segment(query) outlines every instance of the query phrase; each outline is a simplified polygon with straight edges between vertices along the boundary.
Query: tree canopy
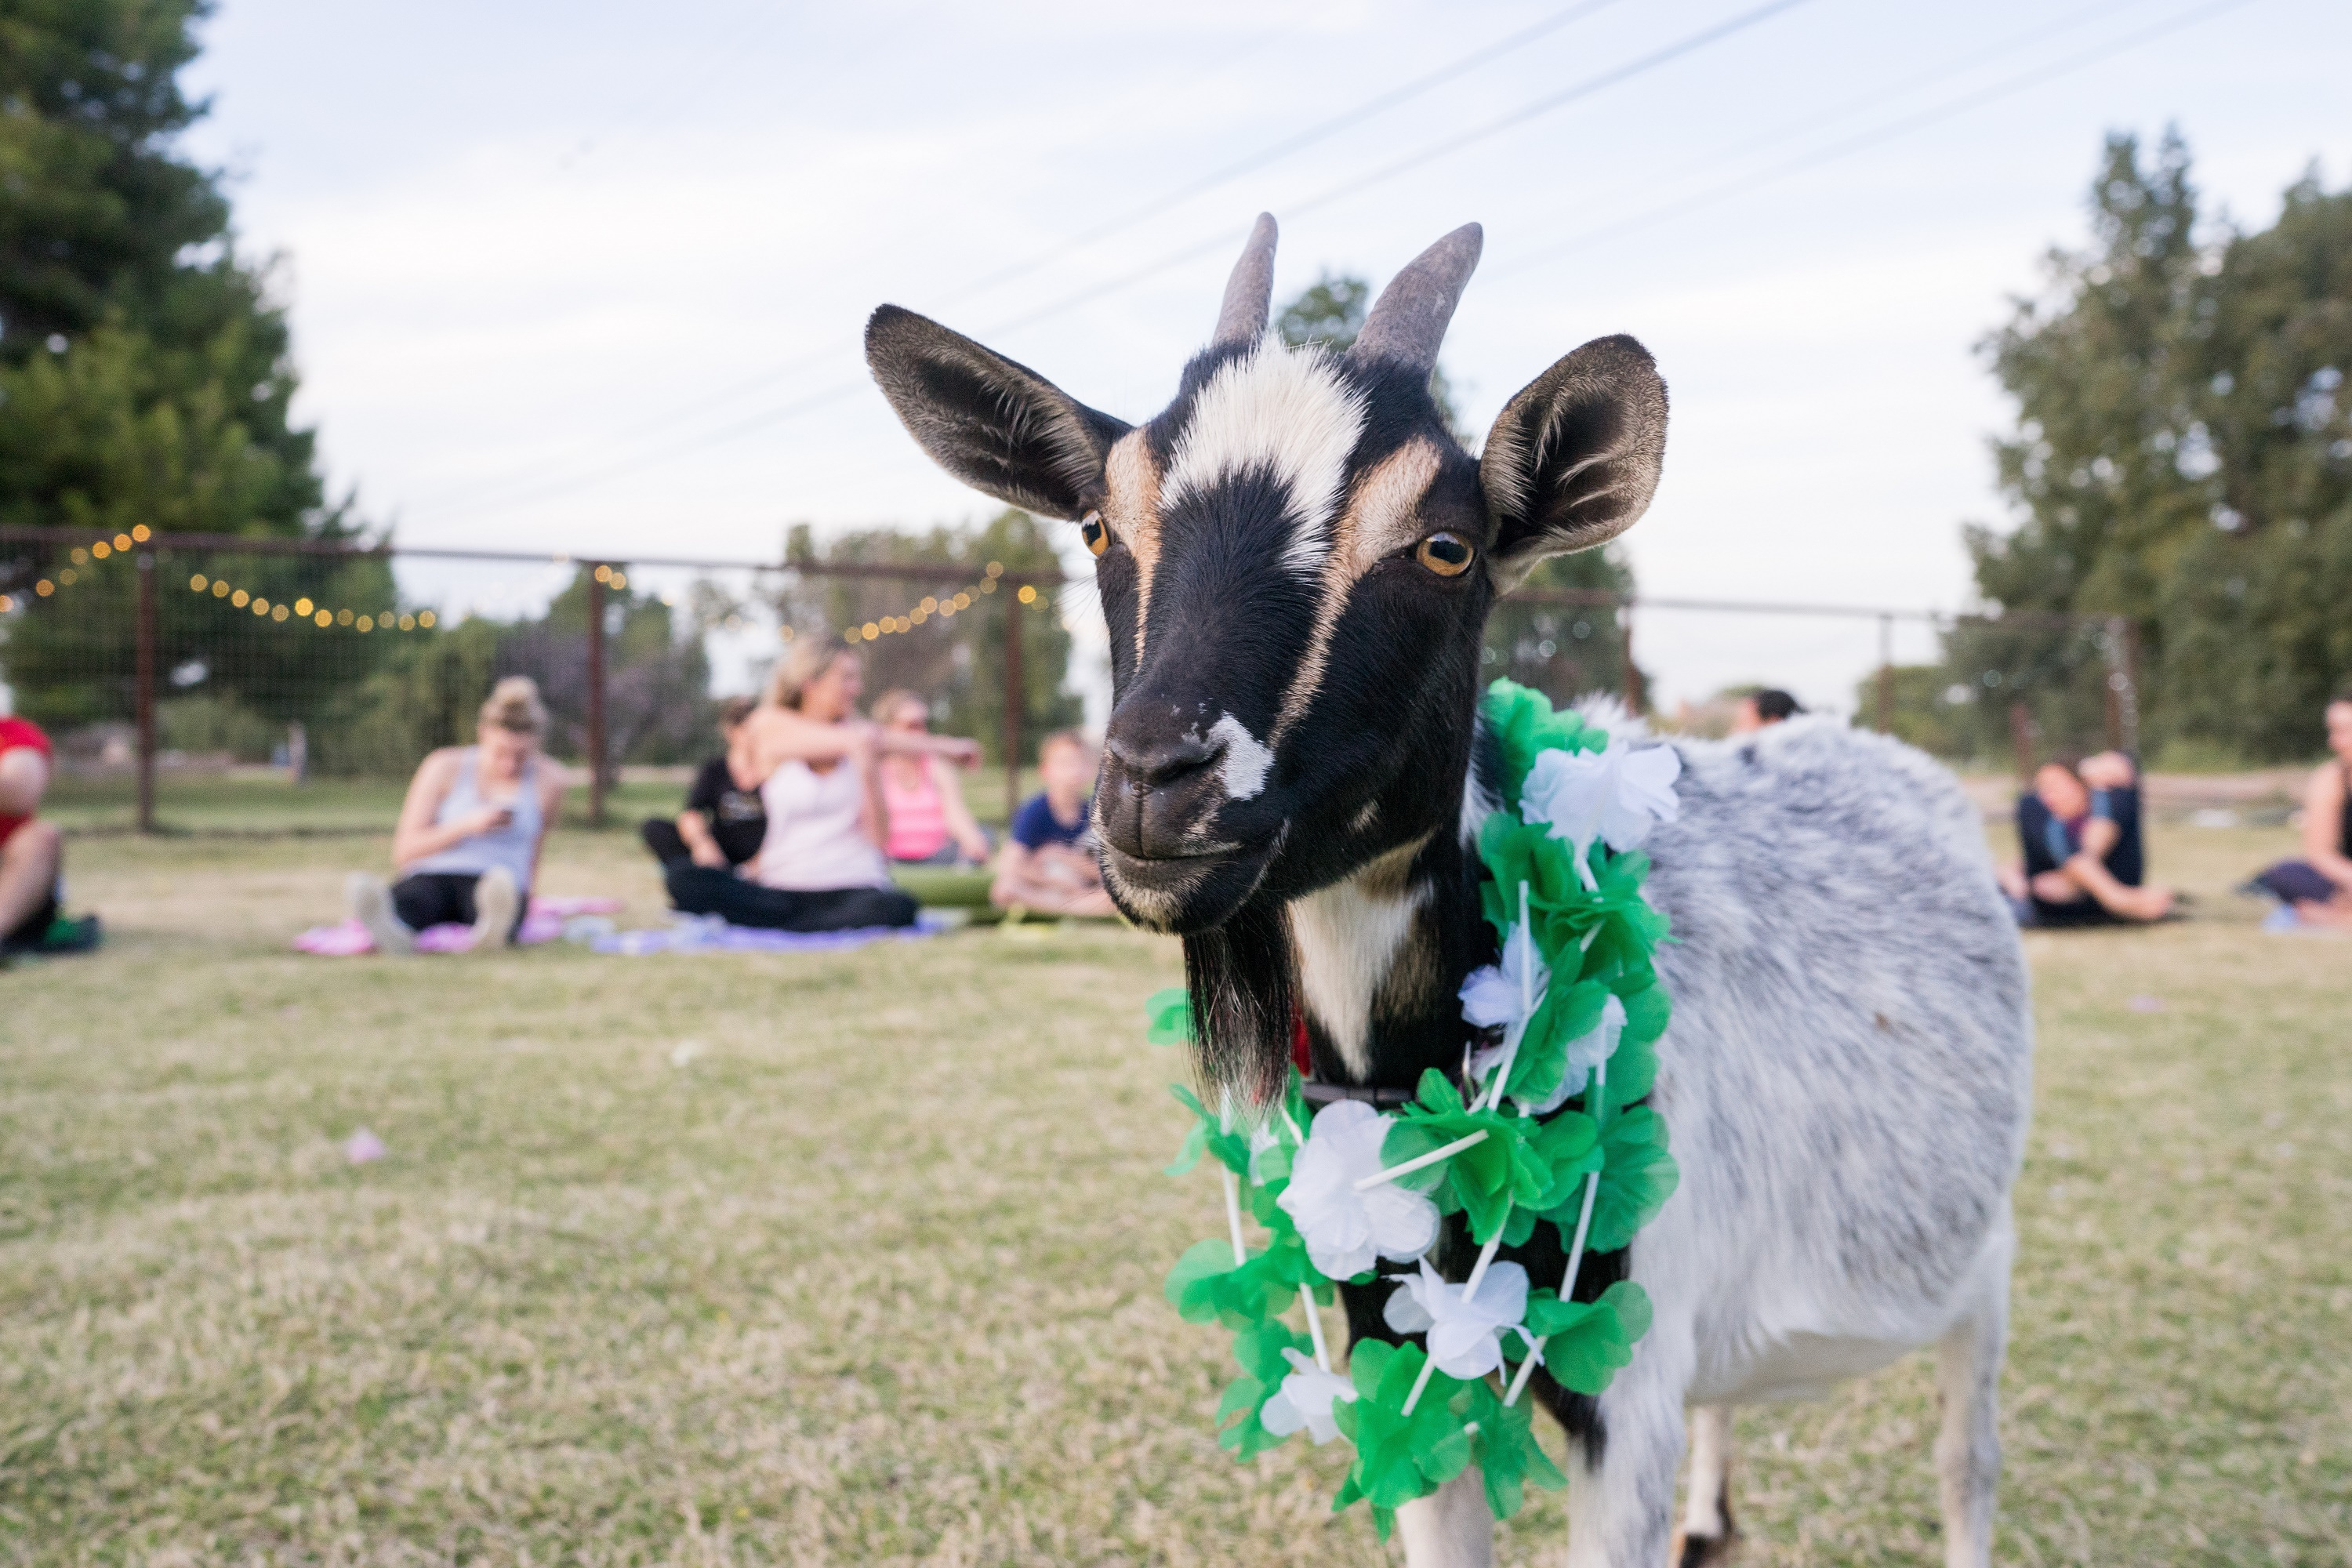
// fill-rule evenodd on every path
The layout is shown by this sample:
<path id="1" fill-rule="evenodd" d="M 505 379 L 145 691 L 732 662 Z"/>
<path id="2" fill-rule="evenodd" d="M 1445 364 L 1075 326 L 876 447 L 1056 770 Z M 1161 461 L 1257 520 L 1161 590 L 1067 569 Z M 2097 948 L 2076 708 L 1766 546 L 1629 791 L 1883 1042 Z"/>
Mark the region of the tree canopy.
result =
<path id="1" fill-rule="evenodd" d="M 2201 214 L 2185 142 L 2168 132 L 2150 154 L 2132 134 L 2109 136 L 2090 193 L 2091 244 L 2048 254 L 2044 292 L 2015 302 L 2011 319 L 1983 343 L 1990 366 L 2017 406 L 2014 428 L 1992 443 L 2000 485 L 2016 517 L 2009 530 L 1974 524 L 1965 532 L 1981 595 L 2004 609 L 2124 617 L 2137 638 L 2144 743 L 2258 760 L 2302 756 L 2317 749 L 2321 705 L 2352 669 L 2352 433 L 2341 384 L 2352 359 L 2352 191 L 2326 193 L 2315 170 L 2288 188 L 2276 223 L 2249 233 Z M 2102 696 L 2095 680 L 2080 679 L 2079 634 L 2000 626 L 1969 627 L 1952 639 L 1952 686 L 2028 704 L 2046 732 L 2090 733 Z"/>
<path id="2" fill-rule="evenodd" d="M 20 0 L 0 11 L 0 524 L 338 539 L 358 531 L 347 506 L 329 504 L 311 433 L 289 419 L 298 384 L 284 311 L 271 298 L 269 268 L 238 251 L 220 174 L 188 161 L 178 138 L 206 109 L 183 95 L 177 74 L 196 54 L 203 0 Z M 128 611 L 131 573 L 89 573 L 72 601 L 31 605 L 8 626 L 8 675 L 28 709 L 62 722 L 127 713 L 130 642 L 103 632 Z M 272 599 L 390 605 L 393 583 L 385 562 L 279 559 L 242 563 L 237 572 Z M 377 657 L 358 641 L 331 659 L 290 658 L 262 689 L 237 689 L 234 660 L 204 679 L 282 720 L 310 714 Z M 223 607 L 167 595 L 161 633 L 163 657 L 174 667 L 197 668 Z M 0 547 L 0 590 L 14 596 L 64 564 L 59 551 Z"/>

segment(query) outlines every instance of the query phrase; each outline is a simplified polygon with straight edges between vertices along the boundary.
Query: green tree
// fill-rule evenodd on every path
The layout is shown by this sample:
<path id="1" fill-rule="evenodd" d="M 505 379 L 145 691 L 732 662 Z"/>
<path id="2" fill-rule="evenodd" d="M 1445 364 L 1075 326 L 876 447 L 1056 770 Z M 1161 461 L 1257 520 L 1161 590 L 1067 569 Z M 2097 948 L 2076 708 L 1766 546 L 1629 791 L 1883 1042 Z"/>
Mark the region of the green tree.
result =
<path id="1" fill-rule="evenodd" d="M 238 255 L 218 176 L 184 160 L 174 142 L 203 111 L 181 94 L 176 74 L 194 55 L 200 0 L 26 0 L 0 16 L 0 523 L 344 540 L 358 531 L 346 506 L 328 505 L 311 435 L 288 417 L 297 384 L 284 313 L 269 298 L 268 269 Z M 26 592 L 75 563 L 49 548 L 0 548 L 0 589 L 26 606 L 6 624 L 5 671 L 27 710 L 63 723 L 129 712 L 132 570 L 82 571 L 71 595 Z M 165 664 L 200 676 L 209 694 L 282 720 L 315 718 L 383 658 L 387 643 L 337 627 L 331 658 L 315 639 L 255 646 L 250 626 L 226 618 L 220 606 L 166 593 L 159 641 Z M 270 555 L 207 563 L 173 555 L 173 575 L 215 569 L 276 604 L 299 599 L 382 608 L 394 599 L 388 563 Z M 221 641 L 232 626 L 246 647 L 234 658 Z"/>
<path id="2" fill-rule="evenodd" d="M 1554 605 L 1506 596 L 1493 606 L 1485 633 L 1484 674 L 1489 679 L 1504 677 L 1542 691 L 1559 705 L 1595 693 L 1624 697 L 1629 693 L 1622 616 L 1616 603 Z M 1531 595 L 1566 593 L 1628 598 L 1633 594 L 1634 577 L 1621 551 L 1612 546 L 1550 558 L 1538 564 L 1524 587 Z M 1646 680 L 1636 668 L 1631 690 L 1646 706 Z"/>
<path id="3" fill-rule="evenodd" d="M 1980 595 L 2003 609 L 2126 619 L 2138 641 L 2144 744 L 2220 748 L 2251 759 L 2295 756 L 2314 750 L 2320 700 L 2352 667 L 2352 633 L 2339 609 L 2352 587 L 2352 451 L 2340 390 L 2352 343 L 2352 193 L 2326 194 L 2311 175 L 2288 191 L 2279 223 L 2257 234 L 2218 229 L 2202 243 L 2187 148 L 2168 132 L 2149 159 L 2133 136 L 2109 136 L 2091 193 L 2092 244 L 2081 252 L 2052 251 L 2042 296 L 2023 301 L 1984 345 L 1990 367 L 2017 405 L 2017 427 L 1992 447 L 2001 488 L 2017 517 L 2008 532 L 1976 525 L 1966 531 Z M 2016 702 L 2042 733 L 2081 742 L 2103 731 L 2108 655 L 2099 634 L 2021 618 L 1963 626 L 1948 645 L 1952 678 L 2003 715 Z"/>

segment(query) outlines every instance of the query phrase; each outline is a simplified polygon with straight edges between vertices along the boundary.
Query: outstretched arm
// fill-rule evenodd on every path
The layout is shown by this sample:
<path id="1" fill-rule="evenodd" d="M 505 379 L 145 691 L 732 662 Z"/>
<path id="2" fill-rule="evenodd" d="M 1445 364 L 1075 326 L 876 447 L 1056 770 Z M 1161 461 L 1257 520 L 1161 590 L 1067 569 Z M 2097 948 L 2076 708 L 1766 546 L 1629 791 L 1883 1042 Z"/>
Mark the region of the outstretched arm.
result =
<path id="1" fill-rule="evenodd" d="M 987 839 L 971 815 L 962 795 L 960 782 L 950 771 L 932 769 L 932 780 L 940 795 L 943 814 L 950 835 L 967 858 L 976 863 L 985 861 L 988 854 Z"/>

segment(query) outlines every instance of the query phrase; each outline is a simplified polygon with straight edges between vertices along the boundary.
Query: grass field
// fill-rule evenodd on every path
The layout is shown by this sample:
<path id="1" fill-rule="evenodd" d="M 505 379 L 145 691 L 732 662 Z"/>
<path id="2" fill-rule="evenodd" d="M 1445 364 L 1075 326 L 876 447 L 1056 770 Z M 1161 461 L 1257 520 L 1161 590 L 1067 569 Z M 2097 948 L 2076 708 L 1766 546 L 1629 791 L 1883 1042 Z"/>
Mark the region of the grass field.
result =
<path id="1" fill-rule="evenodd" d="M 1177 1322 L 1158 1291 L 1168 1263 L 1220 1223 L 1213 1182 L 1159 1175 L 1183 1126 L 1162 1088 L 1178 1062 L 1140 1044 L 1140 1001 L 1178 973 L 1172 943 L 1116 930 L 964 935 L 835 955 L 604 959 L 567 947 L 478 959 L 324 961 L 286 952 L 293 929 L 337 915 L 341 876 L 383 841 L 100 838 L 71 847 L 75 902 L 104 910 L 114 935 L 103 954 L 0 973 L 0 1560 L 47 1563 L 1262 1563 L 1382 1561 L 1363 1513 L 1328 1514 L 1341 1457 L 1296 1443 L 1245 1468 L 1215 1448 L 1208 1417 L 1227 1371 L 1223 1336 Z M 2176 830 L 2158 840 L 2158 862 L 2204 896 L 2200 921 L 2154 931 L 2033 937 L 2041 1035 L 2039 1113 L 2024 1176 L 2000 1555 L 2019 1563 L 2346 1563 L 2352 1547 L 2352 946 L 2260 934 L 2225 885 L 2286 845 L 2284 833 Z M 1752 1564 L 1937 1562 L 1928 1367 L 1917 1357 L 1824 1405 L 1745 1412 L 1735 1485 Z M 623 895 L 636 922 L 657 915 L 657 887 L 625 834 L 570 834 L 551 841 L 547 891 Z M 1565 1511 L 1545 1496 L 1505 1531 L 1505 1562 L 1558 1563 Z M 390 1153 L 353 1167 L 339 1145 L 364 1125 Z"/>

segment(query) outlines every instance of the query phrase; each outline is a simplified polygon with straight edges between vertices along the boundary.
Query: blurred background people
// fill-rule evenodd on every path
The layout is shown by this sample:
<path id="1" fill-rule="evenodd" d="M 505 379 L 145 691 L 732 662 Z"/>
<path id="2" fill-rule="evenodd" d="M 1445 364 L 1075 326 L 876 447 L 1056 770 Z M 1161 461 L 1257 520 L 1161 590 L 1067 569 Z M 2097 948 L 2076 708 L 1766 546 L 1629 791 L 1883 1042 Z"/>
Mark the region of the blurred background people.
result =
<path id="1" fill-rule="evenodd" d="M 427 755 L 412 780 L 394 834 L 393 858 L 401 879 L 391 885 L 365 873 L 353 873 L 346 891 L 352 915 L 366 927 L 380 953 L 411 952 L 415 932 L 436 924 L 470 924 L 476 949 L 510 944 L 527 908 L 545 837 L 559 815 L 564 786 L 562 772 L 541 755 L 548 716 L 534 680 L 516 675 L 499 680 L 479 711 L 475 745 L 437 749 Z"/>
<path id="2" fill-rule="evenodd" d="M 696 774 L 680 814 L 674 819 L 647 818 L 640 832 L 649 849 L 665 867 L 679 862 L 730 872 L 756 857 L 766 836 L 767 817 L 760 789 L 766 778 L 749 720 L 758 703 L 749 696 L 728 698 L 719 710 L 719 730 L 726 744 L 724 752 L 705 762 Z"/>
<path id="3" fill-rule="evenodd" d="M 2303 857 L 2274 864 L 2253 879 L 2249 889 L 2263 892 L 2293 909 L 2298 920 L 2318 925 L 2352 927 L 2352 687 L 2336 695 L 2324 711 L 2329 759 L 2314 771 L 2305 787 L 2302 820 Z"/>
<path id="4" fill-rule="evenodd" d="M 887 822 L 886 855 L 893 864 L 980 865 L 988 861 L 990 843 L 965 804 L 958 777 L 940 754 L 927 752 L 886 752 L 880 759 L 881 796 Z M 900 688 L 886 693 L 873 703 L 870 715 L 888 736 L 928 737 L 929 703 L 921 695 Z"/>
<path id="5" fill-rule="evenodd" d="M 1092 844 L 1090 806 L 1096 772 L 1096 754 L 1089 742 L 1079 731 L 1066 730 L 1049 734 L 1040 745 L 1039 766 L 1044 790 L 1023 805 L 1013 819 L 989 896 L 998 907 L 1042 914 L 1111 918 L 1117 911 L 1103 887 Z"/>
<path id="6" fill-rule="evenodd" d="M 53 752 L 47 735 L 29 721 L 0 716 L 0 950 L 37 945 L 58 914 L 58 891 L 62 870 L 62 838 L 55 826 L 36 816 L 50 779 Z"/>
<path id="7" fill-rule="evenodd" d="M 1765 689 L 1740 697 L 1734 710 L 1731 730 L 1734 734 L 1752 733 L 1773 724 L 1782 722 L 1804 710 L 1790 693 L 1776 689 Z"/>
<path id="8" fill-rule="evenodd" d="M 2022 924 L 2042 928 L 2157 921 L 2172 913 L 2177 898 L 2170 889 L 2144 883 L 2145 857 L 2140 832 L 2137 769 L 2128 758 L 2115 752 L 2085 759 L 2079 768 L 2059 762 L 2045 763 L 2035 774 L 2033 788 L 2020 797 L 2016 817 L 2023 860 L 2001 869 L 2001 879 Z"/>
<path id="9" fill-rule="evenodd" d="M 882 848 L 888 831 L 877 759 L 887 752 L 977 760 L 976 742 L 920 733 L 887 732 L 857 718 L 856 705 L 863 690 L 861 661 L 853 651 L 812 641 L 793 647 L 774 672 L 761 705 L 744 721 L 754 770 L 759 773 L 767 828 L 758 853 L 737 872 L 689 861 L 667 865 L 664 877 L 673 903 L 681 912 L 719 916 L 736 925 L 810 932 L 912 924 L 917 900 L 891 882 Z"/>

